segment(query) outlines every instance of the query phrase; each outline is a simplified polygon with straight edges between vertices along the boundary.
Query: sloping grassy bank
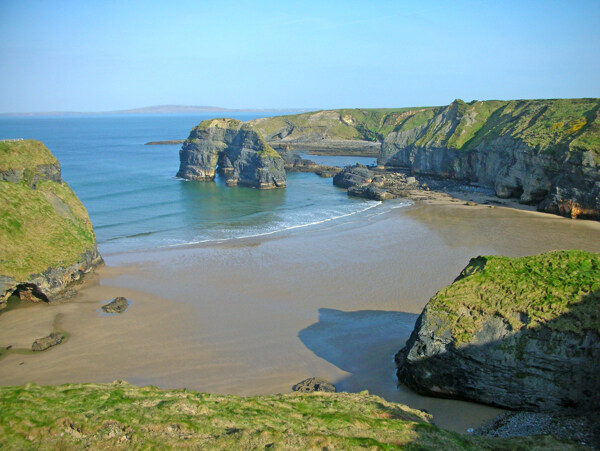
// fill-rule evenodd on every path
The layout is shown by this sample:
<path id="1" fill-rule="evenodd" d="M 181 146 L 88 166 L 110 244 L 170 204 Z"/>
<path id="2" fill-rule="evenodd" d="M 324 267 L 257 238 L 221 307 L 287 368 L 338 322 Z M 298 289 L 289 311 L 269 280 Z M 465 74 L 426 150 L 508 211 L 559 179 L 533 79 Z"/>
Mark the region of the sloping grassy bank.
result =
<path id="1" fill-rule="evenodd" d="M 353 394 L 343 393 L 286 394 L 250 397 L 206 394 L 183 390 L 162 390 L 155 387 L 137 387 L 121 381 L 108 385 L 88 384 L 45 387 L 31 384 L 25 386 L 0 388 L 0 446 L 4 449 L 153 449 L 157 448 L 228 449 L 409 449 L 480 450 L 579 449 L 576 445 L 559 442 L 549 437 L 506 439 L 495 439 L 466 436 L 440 429 L 430 423 L 431 417 L 425 413 L 364 393 Z"/>

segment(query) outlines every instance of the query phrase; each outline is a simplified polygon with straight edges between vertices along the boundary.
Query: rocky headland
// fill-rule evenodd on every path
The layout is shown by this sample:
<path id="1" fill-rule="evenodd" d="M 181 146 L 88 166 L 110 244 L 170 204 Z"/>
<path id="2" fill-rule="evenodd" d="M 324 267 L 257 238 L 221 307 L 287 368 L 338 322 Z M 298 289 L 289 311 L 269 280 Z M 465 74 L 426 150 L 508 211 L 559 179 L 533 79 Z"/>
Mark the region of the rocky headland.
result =
<path id="1" fill-rule="evenodd" d="M 600 219 L 600 99 L 554 99 L 552 100 L 475 101 L 467 103 L 457 99 L 448 106 L 416 112 L 411 115 L 384 139 L 378 159 L 378 163 L 389 168 L 399 167 L 408 169 L 412 172 L 477 183 L 494 189 L 496 196 L 503 198 L 517 198 L 521 203 L 536 205 L 538 210 L 576 218 Z"/>
<path id="2" fill-rule="evenodd" d="M 49 301 L 63 294 L 68 286 L 103 262 L 98 252 L 94 231 L 86 210 L 69 186 L 62 180 L 59 162 L 41 142 L 32 140 L 0 142 L 0 258 L 0 309 L 4 308 L 9 297 L 16 294 L 21 300 L 34 301 Z"/>
<path id="3" fill-rule="evenodd" d="M 416 323 L 415 328 L 405 347 L 396 356 L 399 380 L 420 393 L 434 396 L 464 399 L 511 409 L 554 412 L 592 412 L 600 409 L 600 380 L 596 369 L 600 358 L 600 254 L 572 250 L 550 252 L 529 257 L 513 258 L 494 256 L 473 258 L 454 283 L 438 292 L 428 303 Z"/>
<path id="4" fill-rule="evenodd" d="M 267 144 L 261 135 L 250 126 L 240 121 L 232 119 L 213 119 L 204 121 L 194 128 L 180 150 L 180 168 L 176 176 L 190 180 L 211 181 L 215 178 L 217 167 L 221 174 L 226 177 L 227 185 L 239 185 L 262 189 L 279 188 L 285 187 L 286 179 L 283 158 L 271 147 Z"/>
<path id="5" fill-rule="evenodd" d="M 286 149 L 297 148 L 317 153 L 361 155 L 378 155 L 378 164 L 392 172 L 399 172 L 409 176 L 434 177 L 488 188 L 499 198 L 513 198 L 524 204 L 536 206 L 538 210 L 575 218 L 600 219 L 600 99 L 550 99 L 546 100 L 481 101 L 466 103 L 457 99 L 448 106 L 393 109 L 359 109 L 331 110 L 253 120 L 248 123 L 261 132 L 273 147 Z M 383 186 L 380 178 L 377 186 L 353 190 L 351 194 L 380 199 L 398 196 Z"/>

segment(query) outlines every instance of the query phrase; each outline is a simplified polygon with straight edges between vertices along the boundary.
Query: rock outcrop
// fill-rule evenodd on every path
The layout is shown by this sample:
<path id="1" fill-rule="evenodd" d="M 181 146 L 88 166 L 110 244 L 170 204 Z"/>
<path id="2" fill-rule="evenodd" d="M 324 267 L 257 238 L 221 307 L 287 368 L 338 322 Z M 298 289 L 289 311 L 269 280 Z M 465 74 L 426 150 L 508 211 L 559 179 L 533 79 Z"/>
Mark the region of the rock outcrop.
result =
<path id="1" fill-rule="evenodd" d="M 419 392 L 434 396 L 465 399 L 512 409 L 547 411 L 571 409 L 584 411 L 600 409 L 598 363 L 600 359 L 600 254 L 574 250 L 551 252 L 530 257 L 510 258 L 493 256 L 473 258 L 452 285 L 438 292 L 428 303 L 417 321 L 415 328 L 405 347 L 396 356 L 399 380 Z"/>
<path id="2" fill-rule="evenodd" d="M 103 262 L 98 253 L 94 231 L 85 208 L 67 184 L 62 180 L 59 162 L 41 142 L 32 140 L 10 142 L 0 142 L 0 308 L 5 308 L 8 297 L 13 294 L 26 301 L 48 301 L 62 294 L 68 286 Z"/>
<path id="3" fill-rule="evenodd" d="M 499 198 L 516 197 L 523 203 L 538 205 L 539 210 L 572 217 L 600 219 L 600 99 L 557 99 L 551 100 L 488 101 L 467 103 L 457 100 L 445 107 L 415 111 L 385 137 L 377 162 L 388 167 L 407 168 L 414 172 L 479 183 L 493 188 Z"/>
<path id="4" fill-rule="evenodd" d="M 129 306 L 129 302 L 125 297 L 119 296 L 111 301 L 111 302 L 107 304 L 102 306 L 101 309 L 106 313 L 115 313 L 119 314 L 125 312 Z"/>
<path id="5" fill-rule="evenodd" d="M 292 389 L 297 392 L 311 393 L 314 392 L 336 392 L 335 386 L 331 383 L 323 379 L 319 378 L 311 377 L 300 382 L 294 385 Z"/>
<path id="6" fill-rule="evenodd" d="M 188 138 L 184 143 L 180 152 L 180 167 L 177 176 L 185 179 L 203 181 L 212 181 L 215 177 L 217 168 L 226 179 L 228 185 L 240 185 L 263 189 L 285 187 L 286 178 L 283 158 L 265 142 L 262 136 L 249 125 L 233 119 L 213 119 L 204 121 L 192 130 Z"/>
<path id="7" fill-rule="evenodd" d="M 60 332 L 52 332 L 51 334 L 45 337 L 36 339 L 32 345 L 31 351 L 43 351 L 49 348 L 57 345 L 61 343 L 65 339 L 65 335 Z"/>

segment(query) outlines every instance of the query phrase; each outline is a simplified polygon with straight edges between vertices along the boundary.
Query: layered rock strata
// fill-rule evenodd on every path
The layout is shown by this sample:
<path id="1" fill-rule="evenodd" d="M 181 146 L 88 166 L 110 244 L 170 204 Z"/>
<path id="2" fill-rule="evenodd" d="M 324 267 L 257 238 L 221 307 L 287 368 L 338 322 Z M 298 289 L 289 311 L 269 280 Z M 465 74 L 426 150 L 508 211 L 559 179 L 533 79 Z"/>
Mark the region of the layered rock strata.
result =
<path id="1" fill-rule="evenodd" d="M 277 188 L 285 188 L 286 178 L 283 158 L 265 142 L 262 136 L 250 126 L 234 119 L 214 119 L 204 121 L 192 130 L 188 138 L 184 143 L 180 152 L 180 168 L 176 176 L 187 179 L 201 181 L 213 181 L 218 168 L 221 174 L 226 177 L 227 185 L 240 185 L 262 189 Z"/>
<path id="2" fill-rule="evenodd" d="M 537 205 L 539 210 L 576 218 L 600 219 L 600 99 L 556 99 L 548 100 L 488 101 L 466 103 L 457 99 L 446 107 L 416 111 L 385 137 L 378 159 L 379 164 L 390 168 L 401 167 L 419 173 L 478 183 L 492 187 L 499 198 L 515 197 L 523 203 Z"/>
<path id="3" fill-rule="evenodd" d="M 68 286 L 103 262 L 98 252 L 94 231 L 86 210 L 74 193 L 62 179 L 59 162 L 41 142 L 32 140 L 0 143 L 0 309 L 5 307 L 7 299 L 13 294 L 26 301 L 47 301 L 62 295 Z"/>
<path id="4" fill-rule="evenodd" d="M 507 408 L 543 411 L 569 410 L 592 411 L 600 408 L 598 365 L 600 361 L 600 328 L 598 318 L 600 307 L 600 254 L 574 250 L 570 251 L 556 251 L 529 257 L 511 258 L 493 256 L 473 258 L 453 284 L 441 290 L 429 302 L 420 316 L 406 345 L 396 356 L 398 379 L 420 393 L 442 397 L 466 399 Z"/>

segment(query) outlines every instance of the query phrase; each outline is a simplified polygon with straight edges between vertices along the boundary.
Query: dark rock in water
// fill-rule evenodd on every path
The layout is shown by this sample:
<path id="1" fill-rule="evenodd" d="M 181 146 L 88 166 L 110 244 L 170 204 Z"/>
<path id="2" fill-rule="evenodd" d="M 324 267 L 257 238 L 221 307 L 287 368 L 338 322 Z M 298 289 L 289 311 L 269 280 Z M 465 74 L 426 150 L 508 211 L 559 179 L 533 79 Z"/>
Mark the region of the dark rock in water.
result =
<path id="1" fill-rule="evenodd" d="M 333 185 L 344 188 L 348 188 L 352 186 L 356 186 L 368 184 L 372 182 L 374 176 L 373 172 L 364 166 L 359 164 L 355 166 L 349 166 L 344 169 L 333 177 Z"/>
<path id="2" fill-rule="evenodd" d="M 117 297 L 112 301 L 108 304 L 102 306 L 102 310 L 107 313 L 121 313 L 125 311 L 128 307 L 128 300 L 123 297 Z"/>
<path id="3" fill-rule="evenodd" d="M 262 136 L 249 125 L 237 120 L 224 118 L 204 121 L 194 128 L 180 150 L 180 168 L 176 176 L 191 180 L 206 181 L 214 180 L 218 165 L 221 174 L 226 177 L 227 185 L 231 186 L 240 185 L 263 189 L 285 187 L 286 177 L 283 158 L 272 148 L 268 145 Z"/>
<path id="4" fill-rule="evenodd" d="M 32 351 L 43 351 L 53 346 L 60 344 L 64 340 L 65 336 L 63 333 L 57 332 L 52 332 L 50 335 L 42 338 L 36 339 L 32 345 Z"/>
<path id="5" fill-rule="evenodd" d="M 395 198 L 396 196 L 372 184 L 357 186 L 352 186 L 348 188 L 348 195 L 381 201 Z"/>
<path id="6" fill-rule="evenodd" d="M 336 390 L 335 386 L 329 382 L 323 379 L 319 378 L 312 377 L 304 380 L 293 386 L 293 391 L 304 392 L 308 393 L 320 391 L 321 392 L 335 392 Z"/>
<path id="7" fill-rule="evenodd" d="M 470 400 L 508 408 L 538 411 L 592 411 L 600 409 L 600 378 L 598 373 L 600 358 L 600 333 L 597 319 L 600 308 L 600 293 L 598 289 L 600 277 L 600 254 L 573 250 L 550 252 L 529 257 L 511 258 L 494 256 L 474 258 L 454 282 L 431 298 L 418 320 L 406 345 L 396 356 L 399 380 L 420 393 L 435 396 Z"/>

